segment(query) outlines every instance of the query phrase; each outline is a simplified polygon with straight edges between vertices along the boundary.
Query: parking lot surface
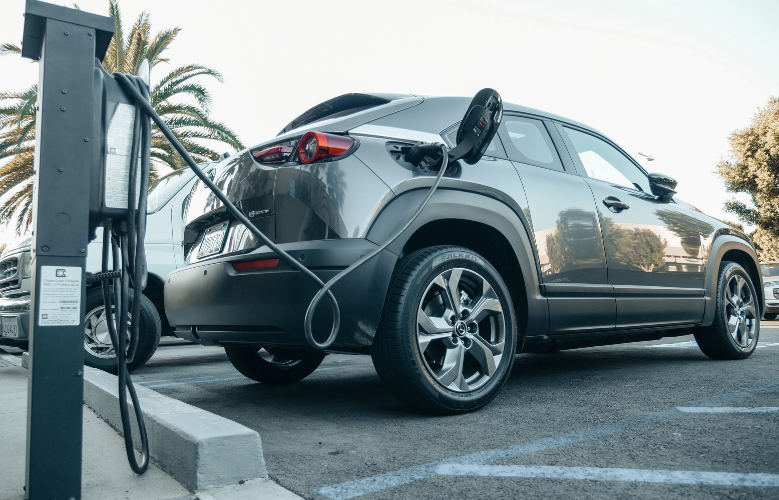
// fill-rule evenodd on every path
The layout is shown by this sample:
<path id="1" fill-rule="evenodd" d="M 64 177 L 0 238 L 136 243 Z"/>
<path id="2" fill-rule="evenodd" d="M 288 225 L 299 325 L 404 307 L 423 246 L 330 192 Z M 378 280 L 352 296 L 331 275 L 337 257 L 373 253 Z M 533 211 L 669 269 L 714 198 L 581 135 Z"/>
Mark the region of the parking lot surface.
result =
<path id="1" fill-rule="evenodd" d="M 639 498 L 779 498 L 779 323 L 763 322 L 758 350 L 746 361 L 711 361 L 699 351 L 692 336 L 539 355 L 519 354 L 510 378 L 501 394 L 488 407 L 471 414 L 441 417 L 418 413 L 399 403 L 379 381 L 369 356 L 329 355 L 315 373 L 297 384 L 285 386 L 261 385 L 243 377 L 230 364 L 221 348 L 171 344 L 161 347 L 150 362 L 133 375 L 137 383 L 258 430 L 262 438 L 268 472 L 279 484 L 306 498 Z"/>

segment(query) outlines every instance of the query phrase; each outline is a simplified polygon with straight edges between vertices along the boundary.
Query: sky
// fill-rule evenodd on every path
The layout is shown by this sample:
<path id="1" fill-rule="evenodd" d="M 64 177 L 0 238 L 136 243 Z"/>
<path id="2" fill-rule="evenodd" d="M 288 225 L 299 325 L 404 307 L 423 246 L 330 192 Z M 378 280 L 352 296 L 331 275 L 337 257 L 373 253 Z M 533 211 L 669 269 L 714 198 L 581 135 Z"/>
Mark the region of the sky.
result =
<path id="1" fill-rule="evenodd" d="M 771 0 L 651 0 L 438 1 L 434 0 L 355 1 L 127 0 L 120 1 L 126 31 L 142 11 L 150 12 L 153 31 L 174 27 L 183 29 L 167 53 L 171 64 L 159 65 L 152 72 L 152 80 L 160 79 L 172 69 L 190 63 L 204 64 L 221 72 L 225 83 L 203 80 L 213 94 L 212 117 L 229 125 L 247 146 L 271 139 L 282 127 L 305 110 L 325 100 L 350 91 L 472 96 L 483 87 L 493 87 L 506 101 L 550 112 L 588 124 L 604 133 L 636 157 L 648 171 L 668 174 L 679 181 L 677 196 L 716 218 L 734 220 L 734 216 L 723 212 L 723 203 L 732 197 L 714 171 L 718 160 L 729 155 L 728 135 L 747 126 L 758 108 L 779 92 L 779 33 L 772 21 L 779 18 L 779 2 Z M 0 91 L 21 90 L 37 81 L 37 66 L 19 57 L 0 57 Z M 19 43 L 22 37 L 24 0 L 1 0 L 0 42 Z M 82 10 L 107 15 L 108 0 L 79 0 Z M 12 229 L 0 230 L 0 242 L 13 237 Z M 639 151 L 654 156 L 653 163 L 637 155 Z"/>

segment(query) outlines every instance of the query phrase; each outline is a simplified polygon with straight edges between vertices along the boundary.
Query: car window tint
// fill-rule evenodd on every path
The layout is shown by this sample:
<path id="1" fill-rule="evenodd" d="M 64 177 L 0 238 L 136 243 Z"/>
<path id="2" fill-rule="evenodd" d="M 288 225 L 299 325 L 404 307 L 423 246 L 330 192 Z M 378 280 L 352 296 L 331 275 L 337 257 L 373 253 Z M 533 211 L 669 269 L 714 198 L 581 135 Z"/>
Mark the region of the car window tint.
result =
<path id="1" fill-rule="evenodd" d="M 618 150 L 606 142 L 591 135 L 568 127 L 563 127 L 572 143 L 588 177 L 631 188 L 649 192 L 648 181 L 645 175 L 626 157 Z"/>
<path id="2" fill-rule="evenodd" d="M 562 170 L 562 165 L 544 124 L 539 120 L 509 116 L 504 116 L 503 120 L 504 134 L 503 141 L 510 158 L 516 161 L 533 165 Z"/>

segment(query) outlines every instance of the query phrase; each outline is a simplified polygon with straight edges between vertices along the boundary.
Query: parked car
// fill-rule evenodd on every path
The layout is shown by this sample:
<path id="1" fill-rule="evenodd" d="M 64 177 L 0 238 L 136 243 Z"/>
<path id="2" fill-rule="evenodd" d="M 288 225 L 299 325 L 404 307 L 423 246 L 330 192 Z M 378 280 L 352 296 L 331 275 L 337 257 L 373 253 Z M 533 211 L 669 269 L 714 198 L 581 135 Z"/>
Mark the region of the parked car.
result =
<path id="1" fill-rule="evenodd" d="M 181 217 L 186 199 L 196 180 L 190 168 L 175 171 L 163 177 L 150 187 L 147 207 L 148 213 L 145 245 L 149 272 L 147 288 L 143 292 L 138 345 L 135 358 L 127 367 L 133 370 L 143 365 L 155 352 L 162 335 L 173 335 L 165 315 L 163 293 L 166 274 L 184 264 L 184 228 Z M 0 344 L 27 349 L 28 345 L 31 273 L 30 237 L 25 237 L 4 251 L 0 257 L 0 319 L 2 326 L 0 333 Z M 116 371 L 116 356 L 107 328 L 101 285 L 97 283 L 87 287 L 84 344 L 86 365 L 110 371 Z M 97 239 L 89 243 L 87 257 L 87 271 L 100 272 L 102 263 L 102 229 L 97 230 Z M 213 175 L 214 164 L 204 164 L 204 168 Z"/>
<path id="2" fill-rule="evenodd" d="M 515 352 L 540 352 L 648 340 L 693 333 L 703 353 L 714 359 L 745 359 L 755 350 L 764 304 L 761 276 L 754 248 L 746 236 L 674 196 L 675 180 L 659 174 L 650 174 L 612 140 L 588 126 L 550 113 L 506 103 L 499 132 L 480 162 L 452 164 L 426 209 L 408 230 L 381 254 L 332 288 L 341 310 L 341 329 L 330 351 L 371 354 L 378 374 L 401 401 L 430 412 L 453 413 L 475 410 L 493 399 L 510 374 Z M 312 108 L 284 128 L 278 137 L 247 149 L 224 162 L 216 182 L 263 232 L 325 281 L 377 247 L 406 222 L 424 199 L 436 173 L 406 163 L 402 149 L 418 141 L 454 143 L 458 124 L 470 101 L 464 98 L 349 93 Z M 310 350 L 304 336 L 303 317 L 317 286 L 258 242 L 202 185 L 194 193 L 184 218 L 192 243 L 187 266 L 170 273 L 165 289 L 165 310 L 177 336 L 205 344 L 224 346 L 231 363 L 245 376 L 266 383 L 294 382 L 314 372 L 326 353 Z M 324 304 L 314 315 L 315 336 L 320 342 L 330 333 L 330 308 Z M 335 154 L 323 143 L 339 145 Z"/>
<path id="3" fill-rule="evenodd" d="M 775 320 L 779 311 L 779 261 L 760 262 L 761 272 L 764 284 L 764 295 L 766 299 L 766 309 L 763 318 L 767 320 Z"/>

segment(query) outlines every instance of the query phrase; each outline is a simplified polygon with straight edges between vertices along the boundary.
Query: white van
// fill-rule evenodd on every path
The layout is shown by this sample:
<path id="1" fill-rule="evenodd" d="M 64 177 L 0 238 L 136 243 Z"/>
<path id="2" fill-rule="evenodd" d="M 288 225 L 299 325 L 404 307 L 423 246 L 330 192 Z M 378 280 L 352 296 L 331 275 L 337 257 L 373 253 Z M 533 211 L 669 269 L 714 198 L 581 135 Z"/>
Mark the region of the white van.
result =
<path id="1" fill-rule="evenodd" d="M 164 282 L 169 272 L 185 265 L 184 230 L 182 215 L 186 200 L 197 180 L 190 168 L 183 168 L 164 176 L 149 188 L 147 208 L 148 214 L 145 244 L 148 270 L 148 283 L 143 293 L 138 345 L 135 358 L 127 367 L 131 370 L 143 365 L 154 354 L 161 336 L 174 335 L 164 312 Z M 31 237 L 25 237 L 10 245 L 0 256 L 0 344 L 27 349 L 28 344 L 31 273 L 30 247 Z M 86 365 L 116 372 L 115 352 L 111 343 L 105 319 L 105 310 L 100 283 L 87 287 L 84 345 Z M 100 272 L 102 262 L 102 228 L 97 229 L 97 239 L 89 243 L 86 269 L 90 272 Z M 200 165 L 213 179 L 216 163 Z"/>

